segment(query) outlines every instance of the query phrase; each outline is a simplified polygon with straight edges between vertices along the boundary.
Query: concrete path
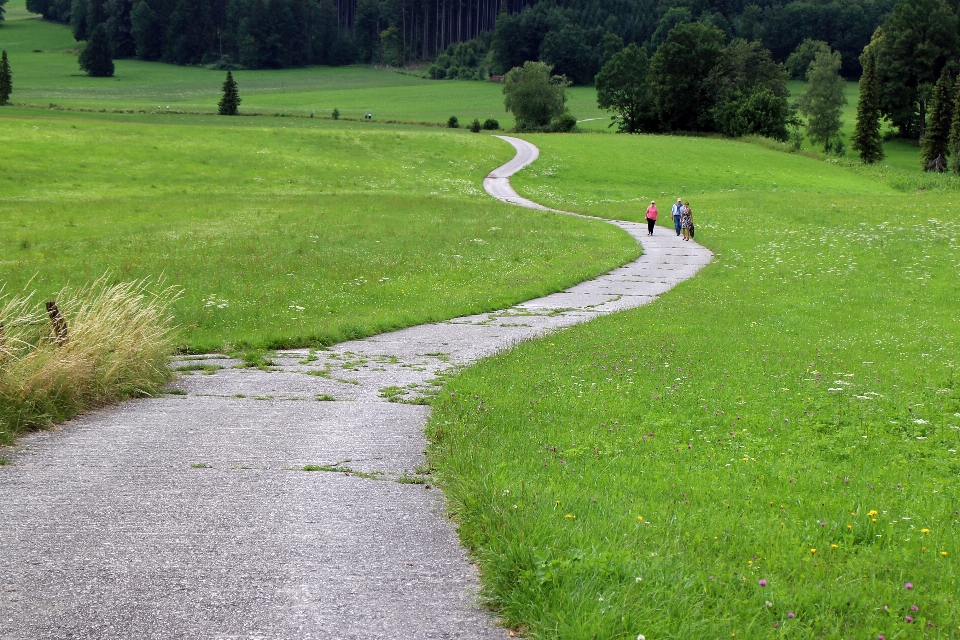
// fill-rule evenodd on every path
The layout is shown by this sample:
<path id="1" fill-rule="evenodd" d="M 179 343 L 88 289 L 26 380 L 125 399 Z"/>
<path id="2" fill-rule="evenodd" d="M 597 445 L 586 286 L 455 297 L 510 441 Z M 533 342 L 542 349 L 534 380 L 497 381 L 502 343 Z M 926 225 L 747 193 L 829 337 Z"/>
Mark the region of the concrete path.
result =
<path id="1" fill-rule="evenodd" d="M 204 357 L 202 364 L 226 367 L 211 374 L 185 375 L 173 385 L 176 395 L 127 402 L 22 439 L 8 466 L 0 467 L 0 639 L 81 638 L 350 638 L 361 639 L 502 638 L 507 635 L 476 602 L 477 577 L 444 513 L 444 498 L 418 471 L 424 462 L 423 429 L 430 407 L 387 400 L 417 401 L 438 388 L 435 376 L 549 331 L 649 302 L 711 261 L 711 253 L 663 228 L 650 239 L 644 225 L 616 222 L 643 245 L 644 255 L 634 262 L 571 289 L 494 313 L 465 317 L 341 344 L 326 351 L 293 350 L 280 353 L 270 371 L 229 368 L 237 362 L 216 355 Z M 492 172 L 484 184 L 491 194 L 509 202 L 543 208 L 514 194 L 506 179 L 538 156 L 532 144 L 504 137 L 519 150 L 516 160 Z M 327 470 L 304 471 L 306 464 Z"/>

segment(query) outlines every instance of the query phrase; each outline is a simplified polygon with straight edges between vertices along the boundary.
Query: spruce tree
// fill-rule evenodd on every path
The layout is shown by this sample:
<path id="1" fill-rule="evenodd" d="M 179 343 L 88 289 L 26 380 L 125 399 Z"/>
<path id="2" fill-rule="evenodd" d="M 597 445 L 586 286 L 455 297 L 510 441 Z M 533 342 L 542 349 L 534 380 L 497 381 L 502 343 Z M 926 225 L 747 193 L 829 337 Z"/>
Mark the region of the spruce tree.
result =
<path id="1" fill-rule="evenodd" d="M 7 105 L 12 91 L 12 76 L 6 49 L 0 55 L 0 106 Z"/>
<path id="2" fill-rule="evenodd" d="M 950 167 L 955 173 L 960 174 L 960 81 L 958 81 L 954 99 L 953 110 L 953 117 L 948 142 L 948 150 L 950 154 Z"/>
<path id="3" fill-rule="evenodd" d="M 947 167 L 948 144 L 953 116 L 954 79 L 948 70 L 944 68 L 934 88 L 928 111 L 927 121 L 923 138 L 921 142 L 921 150 L 920 157 L 923 168 L 929 171 L 943 172 Z"/>
<path id="4" fill-rule="evenodd" d="M 81 69 L 87 72 L 90 77 L 112 77 L 115 71 L 109 38 L 105 24 L 101 24 L 92 32 L 86 47 L 80 55 L 78 61 Z"/>
<path id="5" fill-rule="evenodd" d="M 228 71 L 227 76 L 222 88 L 223 96 L 220 102 L 218 103 L 220 115 L 237 115 L 238 110 L 241 100 L 238 91 L 238 87 L 233 78 L 232 73 Z"/>
<path id="6" fill-rule="evenodd" d="M 857 117 L 855 129 L 851 141 L 852 148 L 858 152 L 864 163 L 870 164 L 884 158 L 881 134 L 880 89 L 876 73 L 876 63 L 874 53 L 868 49 L 861 58 L 863 73 L 859 85 L 860 93 L 857 111 Z"/>

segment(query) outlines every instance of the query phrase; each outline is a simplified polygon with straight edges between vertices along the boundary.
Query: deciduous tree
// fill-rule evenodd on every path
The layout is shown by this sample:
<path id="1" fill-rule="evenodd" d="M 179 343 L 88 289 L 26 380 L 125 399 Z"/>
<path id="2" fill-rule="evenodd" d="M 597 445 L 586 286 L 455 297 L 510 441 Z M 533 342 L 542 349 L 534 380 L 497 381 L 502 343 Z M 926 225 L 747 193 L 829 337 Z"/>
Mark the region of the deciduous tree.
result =
<path id="1" fill-rule="evenodd" d="M 552 67 L 541 62 L 526 61 L 523 66 L 511 69 L 503 79 L 506 111 L 513 113 L 518 130 L 544 128 L 553 120 L 565 112 L 566 95 L 565 90 L 567 83 L 563 78 L 551 75 Z"/>
<path id="2" fill-rule="evenodd" d="M 649 62 L 646 52 L 635 44 L 631 44 L 618 53 L 614 54 L 596 77 L 596 87 L 599 108 L 615 112 L 613 117 L 621 133 L 634 133 L 655 128 L 654 102 L 648 78 Z"/>
<path id="3" fill-rule="evenodd" d="M 807 71 L 818 53 L 823 52 L 830 52 L 831 48 L 826 42 L 814 40 L 808 38 L 803 41 L 786 60 L 784 65 L 791 78 L 806 81 L 808 80 Z"/>
<path id="4" fill-rule="evenodd" d="M 807 134 L 814 143 L 823 145 L 825 151 L 829 149 L 830 145 L 838 135 L 843 123 L 841 119 L 842 108 L 847 102 L 844 92 L 843 81 L 839 74 L 841 59 L 839 52 L 821 53 L 816 56 L 808 71 L 809 80 L 806 91 L 800 98 L 800 111 L 808 118 Z"/>
<path id="5" fill-rule="evenodd" d="M 714 99 L 704 83 L 717 64 L 725 45 L 725 36 L 718 28 L 700 23 L 678 24 L 670 31 L 665 42 L 653 56 L 650 66 L 650 81 L 653 88 L 658 115 L 663 126 L 669 130 L 699 130 L 711 128 Z"/>

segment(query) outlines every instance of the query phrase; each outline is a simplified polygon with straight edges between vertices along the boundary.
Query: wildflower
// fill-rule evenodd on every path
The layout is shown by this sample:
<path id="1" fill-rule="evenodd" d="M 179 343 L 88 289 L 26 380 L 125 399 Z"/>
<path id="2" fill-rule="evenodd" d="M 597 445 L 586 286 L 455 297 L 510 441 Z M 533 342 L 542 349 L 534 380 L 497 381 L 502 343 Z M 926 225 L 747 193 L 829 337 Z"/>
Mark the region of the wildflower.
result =
<path id="1" fill-rule="evenodd" d="M 565 517 L 565 519 L 576 519 L 576 516 L 572 514 L 567 514 L 563 517 Z"/>
<path id="2" fill-rule="evenodd" d="M 813 555 L 814 554 L 817 552 L 817 549 L 815 548 L 811 548 L 810 551 Z"/>
<path id="3" fill-rule="evenodd" d="M 638 640 L 646 640 L 645 636 L 642 634 L 638 634 L 637 639 Z"/>
<path id="4" fill-rule="evenodd" d="M 795 616 L 794 612 L 788 612 L 787 617 L 791 619 L 794 618 L 795 618 Z"/>
<path id="5" fill-rule="evenodd" d="M 916 612 L 919 610 L 918 606 L 914 605 L 913 604 L 910 608 L 911 611 Z"/>
<path id="6" fill-rule="evenodd" d="M 914 622 L 914 618 L 913 617 L 908 615 L 909 616 L 905 616 L 905 622 L 909 624 L 911 624 Z"/>
<path id="7" fill-rule="evenodd" d="M 767 601 L 766 600 L 765 605 L 767 608 L 771 608 L 773 605 L 774 604 L 770 601 Z"/>
<path id="8" fill-rule="evenodd" d="M 870 517 L 875 516 L 878 514 L 877 510 L 870 510 L 866 515 Z"/>
<path id="9" fill-rule="evenodd" d="M 849 530 L 852 530 L 852 525 L 847 525 L 847 529 Z"/>
<path id="10" fill-rule="evenodd" d="M 921 533 L 925 534 L 929 534 L 930 533 L 930 529 L 926 528 L 922 529 L 921 528 Z"/>
<path id="11" fill-rule="evenodd" d="M 839 545 L 835 544 L 831 544 L 831 548 L 835 549 L 839 548 Z"/>
<path id="12" fill-rule="evenodd" d="M 877 640 L 885 640 L 885 636 L 884 634 L 880 634 L 879 636 L 878 634 Z"/>
<path id="13" fill-rule="evenodd" d="M 638 522 L 639 521 L 643 521 L 644 519 L 642 515 L 641 515 L 637 517 Z"/>
<path id="14" fill-rule="evenodd" d="M 946 557 L 948 555 L 946 551 L 941 551 L 940 554 L 941 556 Z"/>
<path id="15" fill-rule="evenodd" d="M 908 582 L 906 584 L 905 582 L 904 588 L 907 590 L 912 590 L 914 587 L 912 583 Z"/>
<path id="16" fill-rule="evenodd" d="M 767 585 L 767 581 L 764 579 L 760 579 L 758 583 L 760 587 L 766 587 Z"/>

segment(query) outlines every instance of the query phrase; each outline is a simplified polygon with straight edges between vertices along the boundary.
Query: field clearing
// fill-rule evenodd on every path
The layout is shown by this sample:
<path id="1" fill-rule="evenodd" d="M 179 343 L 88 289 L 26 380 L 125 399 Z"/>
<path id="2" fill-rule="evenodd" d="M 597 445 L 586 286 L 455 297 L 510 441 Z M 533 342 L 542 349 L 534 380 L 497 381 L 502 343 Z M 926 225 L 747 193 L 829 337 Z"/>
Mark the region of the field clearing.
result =
<path id="1" fill-rule="evenodd" d="M 480 184 L 485 173 L 512 157 L 512 149 L 497 138 L 469 133 L 311 120 L 132 116 L 73 114 L 4 109 L 0 123 L 0 277 L 8 294 L 28 285 L 49 296 L 64 285 L 90 282 L 109 270 L 113 278 L 124 281 L 162 274 L 185 292 L 173 309 L 182 328 L 180 348 L 191 351 L 321 345 L 415 324 L 496 309 L 570 285 L 634 258 L 640 249 L 625 233 L 602 223 L 522 210 L 489 199 Z"/>
<path id="2" fill-rule="evenodd" d="M 129 109 L 156 112 L 158 106 L 183 111 L 216 112 L 225 72 L 134 60 L 117 60 L 114 78 L 89 78 L 78 69 L 77 56 L 83 44 L 75 42 L 67 26 L 41 20 L 23 10 L 24 0 L 15 0 L 7 5 L 7 22 L 0 29 L 0 49 L 8 49 L 14 74 L 14 93 L 10 100 L 16 104 L 46 107 L 53 103 L 62 107 L 96 109 Z M 436 81 L 390 71 L 361 67 L 311 67 L 294 69 L 233 72 L 242 96 L 241 112 L 328 117 L 336 107 L 343 117 L 361 119 L 365 113 L 373 113 L 375 119 L 444 124 L 454 114 L 465 127 L 474 119 L 496 118 L 503 128 L 513 126 L 513 117 L 504 110 L 502 88 L 498 83 L 465 81 Z M 591 87 L 575 87 L 568 89 L 570 111 L 580 119 L 601 118 L 580 125 L 588 129 L 606 129 L 610 117 L 597 108 L 595 90 Z"/>
<path id="3" fill-rule="evenodd" d="M 739 142 L 646 136 L 528 136 L 542 151 L 541 160 L 512 181 L 520 193 L 544 204 L 611 218 L 638 220 L 651 197 L 661 203 L 662 233 L 670 233 L 668 204 L 680 195 L 693 204 L 698 239 L 717 254 L 713 264 L 651 305 L 568 330 L 481 363 L 453 380 L 434 408 L 431 457 L 460 522 L 461 537 L 480 562 L 487 596 L 512 623 L 526 628 L 530 638 L 730 638 L 960 638 L 960 487 L 960 389 L 956 373 L 960 362 L 960 192 L 902 193 L 872 174 Z"/>

